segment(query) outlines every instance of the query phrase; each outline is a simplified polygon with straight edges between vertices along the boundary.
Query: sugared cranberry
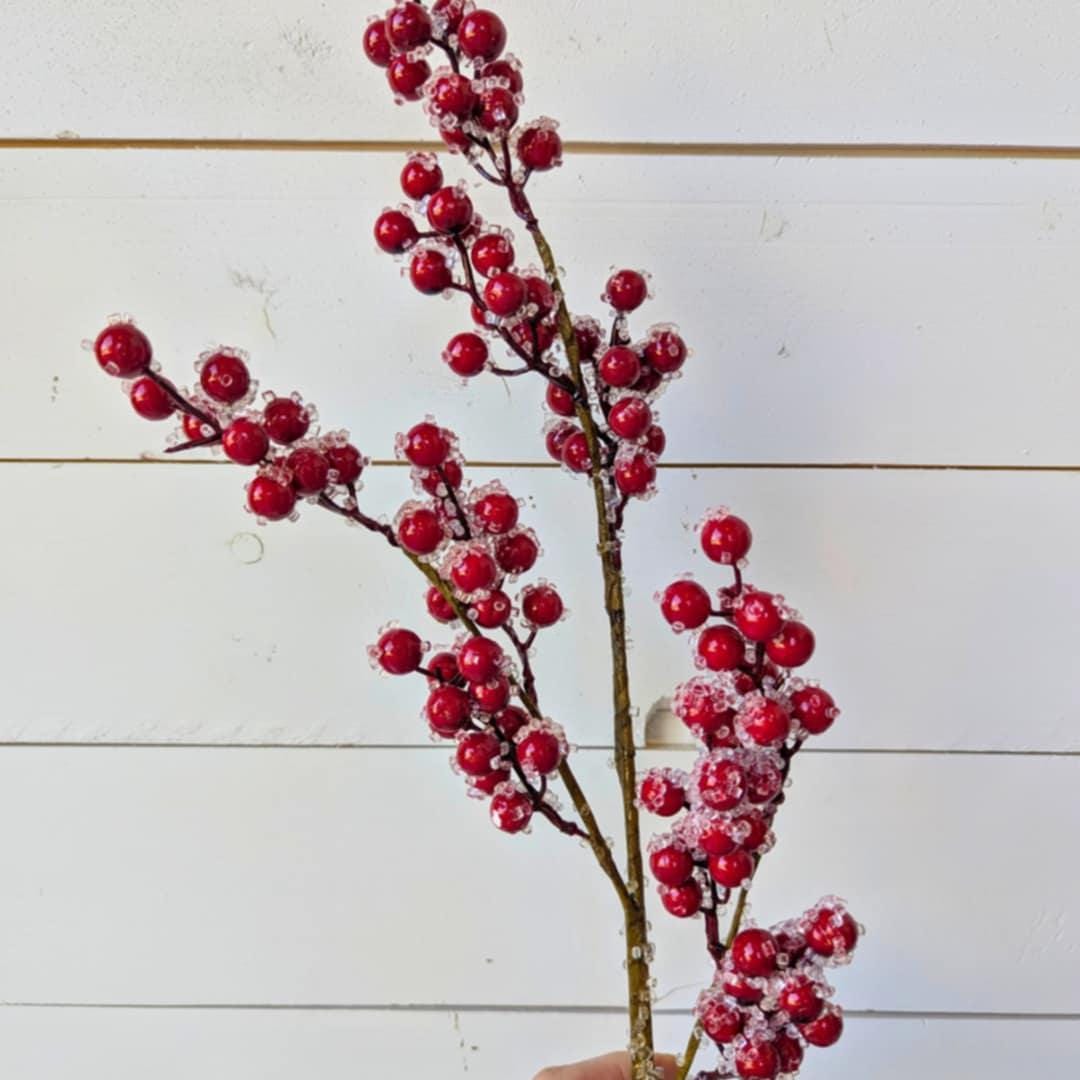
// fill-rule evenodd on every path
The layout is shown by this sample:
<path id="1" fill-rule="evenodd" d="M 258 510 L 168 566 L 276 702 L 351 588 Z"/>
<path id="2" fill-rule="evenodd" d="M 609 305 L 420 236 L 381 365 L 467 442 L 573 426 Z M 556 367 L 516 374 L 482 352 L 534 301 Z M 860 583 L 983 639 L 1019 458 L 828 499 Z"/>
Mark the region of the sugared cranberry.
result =
<path id="1" fill-rule="evenodd" d="M 448 150 L 453 153 L 467 152 L 471 145 L 468 135 L 460 128 L 456 127 L 439 127 L 438 132 Z"/>
<path id="2" fill-rule="evenodd" d="M 353 445 L 347 444 L 328 446 L 324 451 L 335 479 L 337 483 L 348 485 L 355 484 L 362 473 L 365 463 L 363 458 L 358 449 Z"/>
<path id="3" fill-rule="evenodd" d="M 503 133 L 512 128 L 517 121 L 519 114 L 519 109 L 514 96 L 509 90 L 498 87 L 492 87 L 483 91 L 478 98 L 474 114 L 477 122 L 486 131 L 494 133 Z"/>
<path id="4" fill-rule="evenodd" d="M 536 171 L 546 171 L 561 164 L 563 147 L 561 138 L 555 130 L 545 126 L 529 127 L 521 135 L 517 144 L 517 153 L 520 161 L 526 168 Z"/>
<path id="5" fill-rule="evenodd" d="M 495 13 L 482 9 L 471 12 L 463 17 L 458 28 L 459 49 L 465 57 L 475 60 L 494 60 L 502 53 L 506 45 L 507 33 L 504 23 Z"/>
<path id="6" fill-rule="evenodd" d="M 425 596 L 426 607 L 430 615 L 441 623 L 451 623 L 457 620 L 457 615 L 450 603 L 437 587 L 431 586 Z"/>
<path id="7" fill-rule="evenodd" d="M 794 1023 L 805 1023 L 815 1019 L 821 1014 L 824 1004 L 817 984 L 806 976 L 795 974 L 786 981 L 777 996 L 778 1007 L 789 1015 Z"/>
<path id="8" fill-rule="evenodd" d="M 431 9 L 435 16 L 441 21 L 447 32 L 452 32 L 456 31 L 464 14 L 465 0 L 436 0 Z"/>
<path id="9" fill-rule="evenodd" d="M 479 374 L 485 369 L 489 354 L 487 344 L 479 335 L 466 332 L 453 336 L 443 354 L 443 358 L 453 372 L 461 377 L 468 378 Z"/>
<path id="10" fill-rule="evenodd" d="M 412 631 L 402 628 L 394 628 L 387 631 L 380 637 L 376 646 L 376 657 L 380 667 L 388 673 L 398 676 L 413 673 L 420 665 L 423 653 L 423 646 L 419 636 Z"/>
<path id="11" fill-rule="evenodd" d="M 250 388 L 251 382 L 247 366 L 241 358 L 230 353 L 221 352 L 211 355 L 203 364 L 200 371 L 200 384 L 204 392 L 214 400 L 226 404 L 233 404 L 245 397 Z"/>
<path id="12" fill-rule="evenodd" d="M 500 785 L 509 781 L 511 775 L 510 770 L 505 768 L 493 771 L 482 776 L 470 777 L 469 782 L 471 788 L 488 796 L 493 795 Z"/>
<path id="13" fill-rule="evenodd" d="M 575 428 L 562 443 L 561 460 L 572 472 L 583 473 L 590 470 L 592 462 L 587 438 L 583 432 Z"/>
<path id="14" fill-rule="evenodd" d="M 669 624 L 678 631 L 695 629 L 703 625 L 709 617 L 711 609 L 711 602 L 708 592 L 699 584 L 693 580 L 681 579 L 670 584 L 661 595 L 660 602 L 662 615 Z"/>
<path id="15" fill-rule="evenodd" d="M 507 88 L 514 94 L 519 94 L 523 89 L 524 82 L 520 66 L 512 56 L 493 61 L 485 65 L 478 73 L 479 78 L 487 80 L 495 79 L 506 80 Z"/>
<path id="16" fill-rule="evenodd" d="M 516 706 L 510 705 L 498 712 L 493 721 L 498 730 L 506 739 L 512 739 L 529 721 L 528 715 L 521 709 Z"/>
<path id="17" fill-rule="evenodd" d="M 616 463 L 614 476 L 617 488 L 622 494 L 633 496 L 642 495 L 651 489 L 656 480 L 656 467 L 650 455 L 644 452 L 640 452 L 620 457 Z"/>
<path id="18" fill-rule="evenodd" d="M 832 1046 L 839 1040 L 843 1031 L 843 1021 L 841 1012 L 836 1007 L 831 1007 L 816 1019 L 802 1026 L 800 1030 L 803 1037 L 810 1045 L 821 1048 Z"/>
<path id="19" fill-rule="evenodd" d="M 500 754 L 500 742 L 491 732 L 481 731 L 465 733 L 460 739 L 455 756 L 458 765 L 462 772 L 471 777 L 482 777 L 490 774 Z"/>
<path id="20" fill-rule="evenodd" d="M 777 947 L 775 939 L 767 930 L 751 928 L 739 932 L 732 943 L 730 953 L 732 963 L 737 971 L 749 977 L 765 977 L 773 974 L 777 967 Z"/>
<path id="21" fill-rule="evenodd" d="M 406 251 L 416 243 L 419 234 L 413 221 L 407 214 L 397 210 L 389 210 L 379 215 L 374 226 L 374 238 L 379 248 L 387 253 L 396 254 Z"/>
<path id="22" fill-rule="evenodd" d="M 741 848 L 725 855 L 711 857 L 709 861 L 709 869 L 712 876 L 717 883 L 728 888 L 736 888 L 741 886 L 750 878 L 754 867 L 753 860 L 749 853 Z"/>
<path id="23" fill-rule="evenodd" d="M 562 462 L 562 456 L 566 441 L 579 430 L 575 424 L 568 422 L 561 422 L 550 425 L 545 434 L 545 446 L 549 456 L 558 462 Z"/>
<path id="24" fill-rule="evenodd" d="M 471 705 L 468 695 L 458 687 L 443 685 L 434 688 L 429 694 L 425 707 L 425 712 L 431 729 L 443 737 L 453 737 L 468 721 L 471 715 Z"/>
<path id="25" fill-rule="evenodd" d="M 801 1042 L 785 1032 L 781 1031 L 775 1037 L 774 1046 L 779 1059 L 781 1073 L 793 1075 L 797 1073 L 803 1061 L 804 1053 Z"/>
<path id="26" fill-rule="evenodd" d="M 654 455 L 658 457 L 663 453 L 666 447 L 667 443 L 665 432 L 660 426 L 653 424 L 647 431 L 645 435 L 645 443 L 646 449 Z"/>
<path id="27" fill-rule="evenodd" d="M 263 425 L 271 441 L 280 445 L 288 445 L 304 437 L 308 432 L 310 425 L 310 415 L 302 404 L 291 398 L 278 398 L 269 401 L 263 411 Z"/>
<path id="28" fill-rule="evenodd" d="M 661 374 L 670 374 L 680 369 L 684 364 L 687 354 L 687 348 L 680 335 L 671 330 L 664 329 L 651 334 L 646 344 L 644 352 L 645 358 L 653 370 Z"/>
<path id="29" fill-rule="evenodd" d="M 435 683 L 452 683 L 459 679 L 460 675 L 456 657 L 452 652 L 444 651 L 433 655 L 428 663 L 427 667 Z"/>
<path id="30" fill-rule="evenodd" d="M 467 547 L 455 556 L 450 566 L 449 575 L 457 589 L 464 593 L 469 594 L 491 588 L 497 578 L 497 567 L 495 561 L 487 551 L 478 547 Z"/>
<path id="31" fill-rule="evenodd" d="M 430 295 L 441 293 L 451 285 L 453 280 L 451 269 L 443 252 L 433 248 L 423 248 L 415 253 L 410 260 L 409 271 L 410 280 L 416 289 L 422 293 Z"/>
<path id="32" fill-rule="evenodd" d="M 678 918 L 690 918 L 700 910 L 702 897 L 701 888 L 696 880 L 691 880 L 674 887 L 663 886 L 659 887 L 659 895 L 663 906 L 669 913 Z"/>
<path id="33" fill-rule="evenodd" d="M 434 512 L 427 508 L 418 508 L 402 516 L 397 528 L 397 539 L 406 550 L 415 555 L 427 555 L 435 551 L 441 544 L 445 535 L 442 523 Z"/>
<path id="34" fill-rule="evenodd" d="M 673 845 L 667 845 L 652 852 L 649 857 L 649 863 L 652 874 L 660 884 L 670 887 L 674 887 L 684 884 L 691 876 L 694 869 L 693 858 L 684 847 Z"/>
<path id="35" fill-rule="evenodd" d="M 292 452 L 287 459 L 287 466 L 292 474 L 294 487 L 299 495 L 308 496 L 319 494 L 328 486 L 330 466 L 325 456 L 320 452 L 312 448 L 301 448 Z"/>
<path id="36" fill-rule="evenodd" d="M 686 793 L 683 787 L 669 776 L 659 771 L 650 771 L 641 782 L 639 789 L 639 798 L 643 807 L 651 813 L 664 817 L 672 816 L 683 808 L 686 798 Z"/>
<path id="37" fill-rule="evenodd" d="M 442 464 L 450 453 L 450 443 L 445 431 L 434 423 L 426 421 L 414 425 L 406 434 L 402 443 L 402 451 L 409 462 L 416 466 L 424 468 L 434 468 Z"/>
<path id="38" fill-rule="evenodd" d="M 630 347 L 616 345 L 608 348 L 600 358 L 597 369 L 600 379 L 609 386 L 619 388 L 631 386 L 637 379 L 641 370 L 639 357 Z"/>
<path id="39" fill-rule="evenodd" d="M 473 219 L 473 204 L 464 192 L 454 187 L 444 187 L 434 194 L 428 203 L 427 214 L 429 223 L 436 231 L 449 235 L 459 234 L 470 225 Z"/>
<path id="40" fill-rule="evenodd" d="M 526 290 L 524 282 L 518 275 L 505 270 L 488 279 L 483 291 L 485 303 L 490 311 L 500 317 L 508 317 L 514 315 L 523 306 L 526 296 Z"/>
<path id="41" fill-rule="evenodd" d="M 774 598 L 770 593 L 753 590 L 744 593 L 733 615 L 735 624 L 745 637 L 754 642 L 764 642 L 776 635 L 785 621 Z"/>
<path id="42" fill-rule="evenodd" d="M 711 739 L 724 729 L 730 734 L 730 725 L 734 714 L 731 709 L 724 707 L 722 700 L 708 690 L 700 687 L 691 688 L 694 684 L 686 684 L 676 698 L 675 709 L 676 713 L 687 727 L 699 737 Z M 711 745 L 715 745 L 715 740 L 711 740 Z"/>
<path id="43" fill-rule="evenodd" d="M 296 496 L 292 488 L 275 477 L 268 475 L 259 475 L 254 478 L 248 486 L 247 493 L 248 507 L 259 517 L 269 521 L 276 521 L 289 517 L 295 508 Z"/>
<path id="44" fill-rule="evenodd" d="M 575 415 L 575 405 L 573 396 L 571 392 L 554 383 L 549 383 L 546 392 L 546 401 L 549 408 L 558 416 L 569 417 Z"/>
<path id="45" fill-rule="evenodd" d="M 200 418 L 190 413 L 184 413 L 181 419 L 181 426 L 184 436 L 191 441 L 195 441 L 213 437 L 214 429 Z"/>
<path id="46" fill-rule="evenodd" d="M 791 701 L 795 716 L 807 732 L 814 735 L 822 734 L 831 727 L 838 713 L 834 700 L 828 692 L 816 687 L 805 687 L 797 690 L 792 696 Z"/>
<path id="47" fill-rule="evenodd" d="M 535 318 L 541 318 L 549 314 L 555 309 L 556 299 L 554 291 L 546 279 L 537 275 L 526 275 L 523 279 L 526 289 L 526 302 L 533 311 Z"/>
<path id="48" fill-rule="evenodd" d="M 441 465 L 435 468 L 424 470 L 418 470 L 416 476 L 423 490 L 429 494 L 443 496 L 447 494 L 447 488 L 457 490 L 461 485 L 463 478 L 463 473 L 461 465 L 458 460 L 453 457 L 448 457 Z"/>
<path id="49" fill-rule="evenodd" d="M 606 298 L 615 310 L 622 313 L 630 312 L 641 306 L 648 294 L 648 284 L 643 275 L 636 271 L 625 269 L 617 272 L 608 280 L 606 291 Z"/>
<path id="50" fill-rule="evenodd" d="M 574 320 L 575 338 L 582 360 L 591 359 L 597 351 L 603 339 L 600 324 L 594 319 L 590 317 L 580 317 Z"/>
<path id="51" fill-rule="evenodd" d="M 858 937 L 858 926 L 850 914 L 843 910 L 825 906 L 814 917 L 805 931 L 806 942 L 810 949 L 822 956 L 844 955 L 854 950 Z"/>
<path id="52" fill-rule="evenodd" d="M 129 397 L 134 411 L 144 419 L 154 421 L 164 420 L 172 416 L 176 408 L 170 396 L 160 384 L 150 377 L 141 377 L 130 386 Z"/>
<path id="53" fill-rule="evenodd" d="M 514 250 L 509 240 L 501 233 L 489 233 L 479 237 L 473 244 L 470 253 L 471 262 L 476 271 L 487 278 L 508 270 L 513 264 L 515 256 Z"/>
<path id="54" fill-rule="evenodd" d="M 363 47 L 365 54 L 372 63 L 381 67 L 388 67 L 392 56 L 392 51 L 387 33 L 385 20 L 379 19 L 368 24 L 363 35 Z"/>
<path id="55" fill-rule="evenodd" d="M 473 701 L 482 712 L 494 714 L 505 708 L 509 701 L 510 695 L 510 685 L 507 679 L 501 675 L 485 682 L 469 684 L 469 694 Z"/>
<path id="56" fill-rule="evenodd" d="M 644 395 L 650 395 L 662 384 L 663 380 L 662 376 L 652 368 L 643 362 L 638 377 L 630 388 Z"/>
<path id="57" fill-rule="evenodd" d="M 502 590 L 495 589 L 481 593 L 471 601 L 473 620 L 481 627 L 485 629 L 495 629 L 504 625 L 512 613 L 512 605 L 509 597 Z"/>
<path id="58" fill-rule="evenodd" d="M 723 1045 L 732 1041 L 742 1032 L 746 1017 L 742 1010 L 722 1002 L 713 1000 L 700 1009 L 698 1014 L 701 1025 L 706 1034 L 718 1044 Z"/>
<path id="59" fill-rule="evenodd" d="M 504 656 L 502 648 L 489 638 L 474 636 L 465 641 L 458 652 L 458 667 L 462 675 L 471 682 L 484 682 L 496 676 L 499 672 Z"/>
<path id="60" fill-rule="evenodd" d="M 788 620 L 781 627 L 777 635 L 769 640 L 766 645 L 767 655 L 772 661 L 782 667 L 791 668 L 801 666 L 809 660 L 814 652 L 815 640 L 813 632 L 804 624 L 796 620 Z"/>
<path id="61" fill-rule="evenodd" d="M 652 423 L 652 412 L 648 404 L 643 398 L 633 397 L 625 397 L 619 399 L 612 404 L 608 417 L 608 425 L 613 433 L 620 438 L 635 441 L 643 436 Z"/>
<path id="62" fill-rule="evenodd" d="M 712 671 L 721 671 L 734 670 L 745 660 L 746 644 L 740 633 L 731 626 L 712 626 L 703 630 L 697 640 L 697 653 L 706 668 Z"/>
<path id="63" fill-rule="evenodd" d="M 495 551 L 496 560 L 501 570 L 508 574 L 516 575 L 525 573 L 534 566 L 539 554 L 539 548 L 533 536 L 527 532 L 519 532 L 501 538 L 496 542 Z"/>
<path id="64" fill-rule="evenodd" d="M 722 811 L 730 810 L 739 804 L 746 795 L 746 772 L 737 762 L 723 758 L 711 758 L 702 764 L 699 775 L 699 792 L 702 802 L 712 809 Z"/>
<path id="65" fill-rule="evenodd" d="M 432 194 L 443 186 L 443 172 L 433 154 L 415 154 L 410 156 L 402 170 L 400 178 L 402 189 L 407 197 L 416 200 L 422 199 Z"/>
<path id="66" fill-rule="evenodd" d="M 533 808 L 530 800 L 523 792 L 516 790 L 503 790 L 495 794 L 490 805 L 490 813 L 492 821 L 499 830 L 512 834 L 520 832 L 528 826 L 533 813 Z"/>
<path id="67" fill-rule="evenodd" d="M 558 738 L 551 732 L 538 728 L 525 734 L 517 744 L 517 754 L 522 767 L 536 776 L 549 775 L 557 769 L 562 758 L 562 749 Z"/>
<path id="68" fill-rule="evenodd" d="M 741 845 L 751 852 L 755 851 L 763 845 L 768 838 L 769 832 L 768 822 L 765 817 L 760 811 L 750 810 L 735 818 L 734 824 L 742 836 Z M 751 770 L 749 776 L 751 783 L 751 795 L 753 783 L 758 775 L 756 770 Z"/>
<path id="69" fill-rule="evenodd" d="M 732 514 L 722 513 L 707 519 L 702 526 L 700 539 L 703 552 L 712 561 L 723 564 L 737 563 L 748 554 L 752 541 L 752 534 L 748 525 L 741 519 Z"/>
<path id="70" fill-rule="evenodd" d="M 556 589 L 548 585 L 535 585 L 525 589 L 520 600 L 523 618 L 535 627 L 544 628 L 552 626 L 560 620 L 564 611 L 564 603 Z"/>
<path id="71" fill-rule="evenodd" d="M 738 728 L 754 743 L 761 746 L 775 746 L 784 741 L 790 732 L 791 724 L 790 716 L 786 708 L 778 702 L 768 698 L 757 696 L 747 700 L 739 712 L 737 720 Z"/>
<path id="72" fill-rule="evenodd" d="M 406 50 L 413 49 L 426 44 L 431 38 L 432 26 L 430 16 L 425 8 L 418 3 L 409 1 L 397 4 L 386 16 L 386 32 L 391 44 L 397 49 Z"/>
<path id="73" fill-rule="evenodd" d="M 756 1004 L 764 998 L 764 989 L 758 980 L 754 980 L 733 970 L 729 970 L 724 974 L 722 986 L 725 992 L 737 1001 L 744 1004 Z"/>
<path id="74" fill-rule="evenodd" d="M 738 1074 L 744 1080 L 773 1080 L 779 1073 L 780 1063 L 778 1054 L 772 1041 L 759 1037 L 755 1037 L 741 1041 L 736 1048 L 734 1058 L 735 1067 Z"/>
<path id="75" fill-rule="evenodd" d="M 392 90 L 403 99 L 409 101 L 419 100 L 422 95 L 422 88 L 431 75 L 430 66 L 423 57 L 406 54 L 399 54 L 392 57 L 387 68 L 387 78 Z"/>
<path id="76" fill-rule="evenodd" d="M 432 112 L 437 116 L 449 115 L 462 119 L 470 115 L 477 103 L 477 96 L 471 80 L 462 75 L 451 73 L 435 78 L 426 89 Z"/>
<path id="77" fill-rule="evenodd" d="M 506 492 L 500 491 L 492 491 L 478 499 L 472 506 L 473 514 L 485 533 L 500 535 L 510 532 L 517 525 L 519 514 L 519 507 L 516 499 Z"/>

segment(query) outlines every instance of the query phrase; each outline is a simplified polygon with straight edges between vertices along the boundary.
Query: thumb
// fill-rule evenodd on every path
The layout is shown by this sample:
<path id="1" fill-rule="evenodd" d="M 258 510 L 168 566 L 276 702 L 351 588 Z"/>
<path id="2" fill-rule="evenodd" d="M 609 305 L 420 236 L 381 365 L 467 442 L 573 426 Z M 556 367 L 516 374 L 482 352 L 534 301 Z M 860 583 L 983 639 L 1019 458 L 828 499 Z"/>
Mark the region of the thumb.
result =
<path id="1" fill-rule="evenodd" d="M 631 1068 L 629 1055 L 624 1052 L 611 1054 L 573 1065 L 544 1069 L 534 1080 L 631 1080 Z M 656 1062 L 662 1069 L 664 1080 L 675 1080 L 677 1069 L 675 1059 L 669 1055 L 657 1055 Z"/>

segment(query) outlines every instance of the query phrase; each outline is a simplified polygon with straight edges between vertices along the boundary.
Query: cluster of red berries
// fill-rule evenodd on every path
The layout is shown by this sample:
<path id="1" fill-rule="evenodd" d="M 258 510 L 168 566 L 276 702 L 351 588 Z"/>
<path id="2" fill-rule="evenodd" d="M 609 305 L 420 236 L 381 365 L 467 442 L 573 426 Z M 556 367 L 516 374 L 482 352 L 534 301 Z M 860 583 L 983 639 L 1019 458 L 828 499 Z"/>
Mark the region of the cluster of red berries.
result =
<path id="1" fill-rule="evenodd" d="M 115 318 L 97 337 L 92 348 L 100 366 L 109 374 L 122 379 L 134 411 L 145 419 L 159 421 L 179 416 L 179 428 L 174 438 L 174 449 L 217 445 L 232 462 L 259 469 L 247 487 L 247 508 L 261 520 L 272 521 L 296 517 L 297 502 L 302 499 L 314 500 L 340 489 L 353 497 L 367 461 L 342 432 L 319 434 L 315 427 L 316 411 L 296 394 L 286 397 L 267 392 L 256 406 L 257 384 L 252 380 L 244 353 L 224 347 L 204 354 L 195 365 L 199 380 L 194 391 L 179 390 L 156 370 L 150 340 L 131 320 Z"/>
<path id="2" fill-rule="evenodd" d="M 828 1047 L 839 1041 L 843 1028 L 842 1010 L 828 1001 L 834 991 L 825 978 L 825 967 L 848 963 L 862 931 L 840 900 L 830 896 L 798 918 L 767 929 L 749 928 L 739 931 L 720 963 L 713 984 L 699 996 L 695 1011 L 702 1030 L 721 1048 L 720 1068 L 698 1078 L 740 1077 L 744 1080 L 767 1080 L 794 1077 L 802 1064 L 805 1046 Z"/>

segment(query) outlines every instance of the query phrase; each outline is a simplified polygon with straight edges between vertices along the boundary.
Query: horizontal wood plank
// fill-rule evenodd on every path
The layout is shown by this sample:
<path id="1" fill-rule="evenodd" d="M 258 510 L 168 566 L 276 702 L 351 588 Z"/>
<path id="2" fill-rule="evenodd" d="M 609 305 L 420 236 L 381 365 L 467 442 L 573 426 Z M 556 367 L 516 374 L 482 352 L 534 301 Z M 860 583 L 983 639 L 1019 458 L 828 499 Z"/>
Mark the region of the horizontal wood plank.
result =
<path id="1" fill-rule="evenodd" d="M 656 297 L 632 323 L 637 334 L 656 322 L 676 320 L 697 352 L 660 404 L 670 462 L 931 463 L 1019 466 L 1077 464 L 1074 405 L 1080 398 L 1080 368 L 1063 348 L 1080 320 L 1080 299 L 1071 284 L 1080 276 L 1080 177 L 1064 162 L 768 160 L 588 157 L 537 181 L 536 198 L 561 261 L 573 307 L 602 314 L 599 294 L 613 264 L 643 265 L 653 272 Z M 429 410 L 462 432 L 467 452 L 477 460 L 543 461 L 541 391 L 535 380 L 483 377 L 463 389 L 438 358 L 450 335 L 470 326 L 464 303 L 425 299 L 400 280 L 398 266 L 372 249 L 371 222 L 395 196 L 400 155 L 189 154 L 163 151 L 60 154 L 0 151 L 0 229 L 8 256 L 0 267 L 0 291 L 5 297 L 5 389 L 21 402 L 0 431 L 0 457 L 129 457 L 162 450 L 164 431 L 139 422 L 79 346 L 116 310 L 133 311 L 147 329 L 168 372 L 186 382 L 199 352 L 222 342 L 250 349 L 263 386 L 283 392 L 299 389 L 318 404 L 327 427 L 350 426 L 373 457 L 390 456 L 394 435 Z M 491 192 L 475 192 L 486 216 L 505 223 L 508 215 Z M 535 262 L 520 237 L 521 262 Z"/>
<path id="2" fill-rule="evenodd" d="M 822 0 L 796 5 L 770 0 L 749 6 L 728 0 L 705 7 L 685 0 L 650 9 L 621 0 L 598 5 L 574 0 L 552 0 L 544 5 L 500 4 L 510 28 L 510 49 L 526 61 L 527 115 L 546 114 L 563 119 L 567 133 L 577 138 L 691 141 L 842 141 L 1078 143 L 1072 109 L 1079 88 L 1070 45 L 1080 32 L 1080 16 L 1069 0 L 1048 0 L 1037 8 L 1010 2 L 989 8 L 964 2 L 856 3 Z M 419 108 L 395 109 L 382 74 L 361 56 L 360 37 L 368 9 L 345 0 L 296 4 L 283 0 L 154 5 L 136 14 L 102 0 L 71 5 L 58 0 L 14 0 L 6 9 L 8 32 L 0 66 L 0 132 L 10 136 L 115 136 L 351 138 L 421 137 L 430 132 Z"/>
<path id="3" fill-rule="evenodd" d="M 397 750 L 301 751 L 8 748 L 0 752 L 0 812 L 21 826 L 9 831 L 0 904 L 0 997 L 5 1001 L 98 1004 L 304 1005 L 473 1004 L 619 1007 L 623 997 L 616 899 L 586 849 L 546 828 L 524 838 L 497 834 L 454 776 L 430 753 Z M 859 1010 L 1077 1013 L 1080 995 L 1074 975 L 1080 883 L 1073 860 L 1045 855 L 1067 850 L 1080 823 L 1077 759 L 839 754 L 799 760 L 777 847 L 763 867 L 753 893 L 753 915 L 765 924 L 796 913 L 825 893 L 841 893 L 870 930 L 853 965 L 834 978 L 842 1003 Z M 706 976 L 701 923 L 680 923 L 656 913 L 658 995 L 665 1008 L 685 1008 Z M 576 769 L 607 829 L 617 820 L 615 782 L 604 750 L 577 754 Z M 682 757 L 649 753 L 642 765 L 683 761 Z"/>

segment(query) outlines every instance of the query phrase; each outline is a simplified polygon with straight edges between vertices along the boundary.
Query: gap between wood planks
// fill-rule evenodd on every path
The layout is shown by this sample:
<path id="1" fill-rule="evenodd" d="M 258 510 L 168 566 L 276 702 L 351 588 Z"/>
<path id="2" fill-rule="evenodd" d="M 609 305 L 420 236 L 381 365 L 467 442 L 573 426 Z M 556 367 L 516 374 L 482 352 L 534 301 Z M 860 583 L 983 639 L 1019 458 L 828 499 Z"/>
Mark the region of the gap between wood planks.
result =
<path id="1" fill-rule="evenodd" d="M 692 143 L 653 141 L 620 141 L 570 140 L 564 145 L 570 154 L 593 155 L 786 157 L 898 158 L 1080 160 L 1080 146 L 991 144 L 846 143 L 820 142 L 726 142 Z M 370 153 L 395 153 L 416 149 L 446 150 L 442 141 L 418 140 L 366 140 L 235 138 L 109 138 L 72 136 L 57 138 L 17 137 L 0 138 L 0 150 L 42 149 L 139 150 L 206 150 Z"/>

